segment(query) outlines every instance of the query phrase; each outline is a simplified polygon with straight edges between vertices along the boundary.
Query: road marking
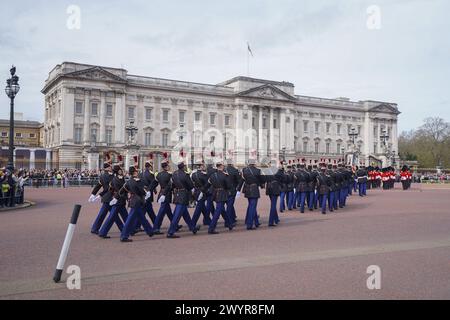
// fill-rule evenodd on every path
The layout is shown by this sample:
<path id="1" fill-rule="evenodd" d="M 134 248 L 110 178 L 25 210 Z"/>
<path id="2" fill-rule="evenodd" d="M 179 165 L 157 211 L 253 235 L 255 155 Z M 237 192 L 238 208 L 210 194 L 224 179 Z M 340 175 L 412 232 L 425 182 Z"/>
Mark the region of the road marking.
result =
<path id="1" fill-rule="evenodd" d="M 120 273 L 100 274 L 95 274 L 83 277 L 81 281 L 83 287 L 108 283 L 157 278 L 173 275 L 182 275 L 218 271 L 222 271 L 270 266 L 308 261 L 312 261 L 337 258 L 344 258 L 369 255 L 407 251 L 450 247 L 450 238 L 436 240 L 420 241 L 382 244 L 371 246 L 307 252 L 296 252 L 288 254 L 264 256 L 264 255 L 247 258 L 231 258 L 192 264 L 181 264 L 165 266 L 151 267 L 139 270 L 132 270 Z M 51 277 L 47 278 L 16 281 L 0 281 L 0 297 L 6 297 L 14 295 L 56 290 L 65 289 L 65 284 L 56 284 L 51 281 Z"/>

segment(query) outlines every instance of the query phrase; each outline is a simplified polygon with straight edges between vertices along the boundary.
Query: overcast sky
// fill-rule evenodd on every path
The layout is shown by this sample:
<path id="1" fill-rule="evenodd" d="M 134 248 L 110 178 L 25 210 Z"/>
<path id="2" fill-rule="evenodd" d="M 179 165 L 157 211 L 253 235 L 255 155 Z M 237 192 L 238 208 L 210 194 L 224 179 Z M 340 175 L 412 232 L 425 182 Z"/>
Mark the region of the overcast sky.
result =
<path id="1" fill-rule="evenodd" d="M 247 72 L 247 40 L 254 54 L 250 66 L 250 76 L 294 83 L 296 94 L 333 98 L 347 97 L 353 100 L 378 100 L 397 103 L 401 112 L 399 123 L 400 131 L 418 127 L 426 116 L 441 116 L 450 122 L 450 1 L 444 0 L 311 0 L 265 0 L 217 1 L 213 0 L 165 1 L 38 1 L 18 1 L 9 1 L 0 13 L 0 79 L 8 78 L 10 65 L 16 64 L 22 90 L 16 98 L 16 111 L 24 113 L 26 119 L 43 121 L 44 98 L 40 91 L 49 72 L 57 63 L 68 61 L 124 68 L 133 74 L 215 84 Z M 67 28 L 67 7 L 77 5 L 81 11 L 81 26 L 80 30 Z M 380 10 L 381 29 L 367 28 L 367 20 L 376 16 L 367 13 L 367 8 L 375 4 Z M 9 118 L 9 102 L 5 94 L 0 100 L 0 118 Z"/>

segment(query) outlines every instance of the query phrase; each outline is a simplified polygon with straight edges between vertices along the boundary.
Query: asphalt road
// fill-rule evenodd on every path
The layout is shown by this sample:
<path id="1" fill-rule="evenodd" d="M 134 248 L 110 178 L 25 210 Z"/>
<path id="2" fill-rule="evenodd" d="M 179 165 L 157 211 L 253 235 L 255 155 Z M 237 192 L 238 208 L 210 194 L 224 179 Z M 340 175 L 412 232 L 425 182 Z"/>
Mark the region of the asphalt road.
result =
<path id="1" fill-rule="evenodd" d="M 317 211 L 301 214 L 297 211 L 282 213 L 280 226 L 267 228 L 269 202 L 264 195 L 257 209 L 264 224 L 256 231 L 246 231 L 243 222 L 246 205 L 244 197 L 237 201 L 239 224 L 234 231 L 225 230 L 221 221 L 218 235 L 208 235 L 205 227 L 195 236 L 186 231 L 180 233 L 181 239 L 168 239 L 163 236 L 148 237 L 141 232 L 132 243 L 119 243 L 119 232 L 114 225 L 111 234 L 112 238 L 105 240 L 90 234 L 90 226 L 98 211 L 99 204 L 87 204 L 90 188 L 50 189 L 27 189 L 27 198 L 37 204 L 30 208 L 0 213 L 0 299 L 286 299 L 450 299 L 450 187 L 414 184 L 411 190 L 370 190 L 367 197 L 350 196 L 346 208 L 324 216 Z M 63 282 L 54 284 L 52 278 L 73 207 L 76 202 L 83 205 L 66 264 L 81 267 L 81 290 L 68 290 L 65 281 L 68 275 L 63 273 Z M 381 290 L 368 290 L 366 283 L 368 276 L 367 267 L 375 264 L 381 269 Z"/>

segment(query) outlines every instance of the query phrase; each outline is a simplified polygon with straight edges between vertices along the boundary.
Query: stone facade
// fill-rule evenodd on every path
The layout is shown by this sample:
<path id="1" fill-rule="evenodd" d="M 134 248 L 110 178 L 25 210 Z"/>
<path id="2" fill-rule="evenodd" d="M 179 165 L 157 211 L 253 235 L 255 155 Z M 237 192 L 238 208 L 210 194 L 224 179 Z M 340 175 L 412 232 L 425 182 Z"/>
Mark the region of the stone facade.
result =
<path id="1" fill-rule="evenodd" d="M 67 62 L 63 62 L 51 71 L 42 91 L 45 98 L 44 146 L 53 150 L 53 160 L 59 162 L 59 167 L 95 168 L 101 166 L 107 154 L 115 160 L 119 154 L 126 158 L 131 165 L 136 158 L 140 165 L 152 154 L 155 162 L 159 163 L 164 153 L 168 152 L 172 161 L 179 161 L 180 154 L 189 163 L 201 157 L 231 158 L 241 167 L 249 157 L 257 157 L 260 162 L 276 162 L 282 158 L 293 161 L 302 158 L 309 160 L 322 159 L 336 160 L 357 152 L 358 162 L 366 165 L 376 162 L 385 165 L 392 161 L 392 154 L 397 154 L 397 117 L 399 112 L 396 104 L 369 100 L 354 102 L 346 98 L 328 99 L 296 95 L 293 83 L 264 80 L 246 77 L 237 77 L 216 85 L 189 82 L 131 75 L 126 70 Z M 130 140 L 126 128 L 130 123 L 138 129 L 134 141 Z M 353 127 L 358 134 L 353 145 L 348 133 Z M 388 136 L 385 148 L 379 138 L 383 129 Z M 392 153 L 387 156 L 387 149 Z"/>

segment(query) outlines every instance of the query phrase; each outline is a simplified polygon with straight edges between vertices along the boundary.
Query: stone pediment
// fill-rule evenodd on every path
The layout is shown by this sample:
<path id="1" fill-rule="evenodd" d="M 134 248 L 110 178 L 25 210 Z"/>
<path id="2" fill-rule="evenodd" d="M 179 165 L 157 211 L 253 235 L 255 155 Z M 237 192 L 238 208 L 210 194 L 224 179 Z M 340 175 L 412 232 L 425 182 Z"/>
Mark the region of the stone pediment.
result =
<path id="1" fill-rule="evenodd" d="M 97 66 L 98 67 L 94 67 L 69 73 L 64 76 L 68 77 L 81 78 L 81 79 L 107 81 L 111 81 L 123 83 L 126 83 L 126 80 L 102 68 Z"/>
<path id="2" fill-rule="evenodd" d="M 267 84 L 260 86 L 241 92 L 236 95 L 239 97 L 249 97 L 263 99 L 285 100 L 294 101 L 296 100 L 296 98 L 288 94 L 282 90 L 270 84 Z"/>
<path id="3" fill-rule="evenodd" d="M 379 113 L 385 113 L 400 114 L 400 113 L 397 108 L 391 105 L 386 103 L 383 103 L 369 109 L 370 112 Z"/>

